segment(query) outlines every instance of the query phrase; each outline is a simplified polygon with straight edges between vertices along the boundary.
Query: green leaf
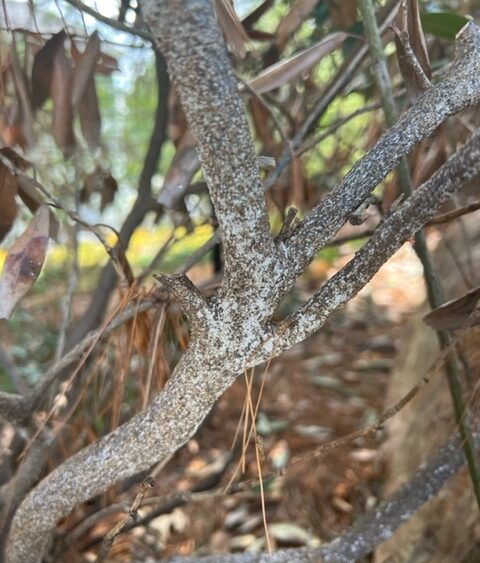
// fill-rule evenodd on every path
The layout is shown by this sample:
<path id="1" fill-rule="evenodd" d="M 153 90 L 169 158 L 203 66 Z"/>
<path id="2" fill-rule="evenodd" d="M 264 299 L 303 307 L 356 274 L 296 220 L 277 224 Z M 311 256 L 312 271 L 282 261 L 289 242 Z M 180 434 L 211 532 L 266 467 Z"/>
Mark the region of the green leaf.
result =
<path id="1" fill-rule="evenodd" d="M 455 39 L 456 34 L 468 23 L 469 19 L 463 16 L 453 13 L 423 13 L 421 16 L 421 20 L 424 32 L 437 37 L 451 40 Z"/>

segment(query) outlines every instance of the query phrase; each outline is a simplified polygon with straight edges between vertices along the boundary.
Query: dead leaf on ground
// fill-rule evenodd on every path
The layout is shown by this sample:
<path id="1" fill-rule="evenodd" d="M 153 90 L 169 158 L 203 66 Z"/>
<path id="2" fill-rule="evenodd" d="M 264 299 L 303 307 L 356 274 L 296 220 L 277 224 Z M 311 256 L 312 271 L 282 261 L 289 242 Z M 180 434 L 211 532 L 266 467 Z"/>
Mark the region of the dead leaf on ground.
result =
<path id="1" fill-rule="evenodd" d="M 436 330 L 452 330 L 474 326 L 480 323 L 480 311 L 475 311 L 478 302 L 480 298 L 480 286 L 471 290 L 461 297 L 450 301 L 428 313 L 423 319 L 426 324 Z"/>
<path id="2" fill-rule="evenodd" d="M 311 47 L 275 64 L 261 72 L 257 77 L 249 81 L 249 86 L 259 95 L 279 87 L 283 85 L 309 70 L 314 66 L 319 63 L 322 58 L 336 50 L 346 38 L 347 34 L 343 32 L 337 32 L 328 36 L 315 44 Z"/>
<path id="3" fill-rule="evenodd" d="M 32 78 L 31 82 L 32 94 L 32 106 L 33 110 L 39 109 L 51 95 L 51 91 L 54 68 L 54 61 L 59 50 L 63 48 L 64 41 L 66 37 L 65 30 L 61 31 L 53 35 L 37 53 L 35 56 L 32 69 Z"/>
<path id="4" fill-rule="evenodd" d="M 16 305 L 32 286 L 39 275 L 45 259 L 48 242 L 50 212 L 47 206 L 41 206 L 33 217 L 24 233 L 19 237 L 11 248 L 7 255 L 0 279 L 0 318 L 9 319 Z"/>

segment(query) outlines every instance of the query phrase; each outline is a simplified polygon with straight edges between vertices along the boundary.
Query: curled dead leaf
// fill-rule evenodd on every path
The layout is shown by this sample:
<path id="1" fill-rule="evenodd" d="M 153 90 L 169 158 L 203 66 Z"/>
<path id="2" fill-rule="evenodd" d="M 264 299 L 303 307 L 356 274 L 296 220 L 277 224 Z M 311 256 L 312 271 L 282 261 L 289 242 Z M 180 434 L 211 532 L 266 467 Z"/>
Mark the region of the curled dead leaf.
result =
<path id="1" fill-rule="evenodd" d="M 65 30 L 62 30 L 52 36 L 38 52 L 35 56 L 32 69 L 31 87 L 32 91 L 32 106 L 33 110 L 39 109 L 51 95 L 51 90 L 53 78 L 54 66 L 54 61 L 57 53 L 63 46 L 66 36 Z"/>
<path id="2" fill-rule="evenodd" d="M 19 237 L 8 252 L 0 279 L 0 318 L 10 318 L 14 308 L 20 300 L 32 286 L 38 277 L 42 268 L 45 259 L 48 242 L 50 212 L 47 206 L 41 206 L 30 222 L 23 234 Z"/>
<path id="3" fill-rule="evenodd" d="M 71 101 L 73 82 L 73 68 L 62 45 L 62 47 L 56 53 L 53 63 L 53 72 L 51 86 L 51 96 L 53 100 L 53 124 L 52 122 L 53 135 L 58 146 L 66 158 L 72 155 L 75 149 L 75 138 L 73 128 L 73 109 Z"/>
<path id="4" fill-rule="evenodd" d="M 118 189 L 118 185 L 115 179 L 110 173 L 99 166 L 97 166 L 93 172 L 85 177 L 84 184 L 80 194 L 80 199 L 82 203 L 89 201 L 93 193 L 101 193 L 101 210 L 103 211 L 108 204 L 112 202 Z"/>
<path id="5" fill-rule="evenodd" d="M 480 323 L 480 310 L 476 308 L 480 297 L 480 285 L 458 298 L 450 301 L 428 313 L 423 319 L 426 324 L 436 330 L 452 330 L 474 326 Z"/>

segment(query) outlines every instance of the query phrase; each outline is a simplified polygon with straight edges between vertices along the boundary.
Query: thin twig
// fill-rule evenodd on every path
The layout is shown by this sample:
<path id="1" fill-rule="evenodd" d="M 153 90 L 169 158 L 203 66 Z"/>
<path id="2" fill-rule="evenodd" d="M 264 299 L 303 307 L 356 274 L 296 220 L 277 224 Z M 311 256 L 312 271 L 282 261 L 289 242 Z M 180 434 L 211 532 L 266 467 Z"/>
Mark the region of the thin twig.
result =
<path id="1" fill-rule="evenodd" d="M 115 20 L 103 15 L 86 4 L 78 0 L 64 0 L 69 4 L 76 8 L 81 12 L 87 13 L 99 21 L 113 28 L 142 38 L 153 43 L 154 41 L 152 35 L 146 31 L 137 28 L 133 28 L 117 20 Z"/>

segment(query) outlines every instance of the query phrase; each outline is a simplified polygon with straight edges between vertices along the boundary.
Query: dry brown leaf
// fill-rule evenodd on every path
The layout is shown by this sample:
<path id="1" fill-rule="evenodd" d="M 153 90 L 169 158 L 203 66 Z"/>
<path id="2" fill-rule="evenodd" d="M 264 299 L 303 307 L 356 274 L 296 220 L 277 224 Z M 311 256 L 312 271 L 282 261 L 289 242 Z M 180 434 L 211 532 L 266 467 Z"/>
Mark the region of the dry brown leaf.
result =
<path id="1" fill-rule="evenodd" d="M 16 177 L 12 175 L 9 169 L 2 163 L 0 163 L 0 242 L 5 237 L 12 227 L 17 214 L 17 206 L 15 198 L 18 187 L 18 183 Z"/>
<path id="2" fill-rule="evenodd" d="M 269 153 L 273 147 L 273 139 L 272 130 L 269 124 L 271 116 L 263 103 L 253 96 L 250 100 L 250 111 L 257 136 L 261 140 L 265 147 L 265 152 Z"/>
<path id="3" fill-rule="evenodd" d="M 22 235 L 16 241 L 8 253 L 5 262 L 0 279 L 0 318 L 10 318 L 14 308 L 20 300 L 32 286 L 40 273 L 45 259 L 48 242 L 49 224 L 49 210 L 47 206 L 41 206 Z"/>
<path id="4" fill-rule="evenodd" d="M 0 161 L 0 242 L 10 230 L 15 220 L 17 213 L 17 204 L 15 198 L 18 191 L 18 178 Z M 15 166 L 23 170 L 27 169 L 31 164 L 10 147 L 2 147 L 0 151 L 2 155 L 9 159 Z"/>
<path id="5" fill-rule="evenodd" d="M 331 53 L 340 46 L 347 36 L 345 32 L 336 32 L 323 39 L 311 47 L 277 63 L 268 68 L 263 71 L 255 78 L 248 83 L 250 88 L 254 89 L 257 94 L 262 94 L 285 84 L 307 71 L 320 62 L 323 57 Z"/>
<path id="6" fill-rule="evenodd" d="M 175 155 L 166 174 L 163 186 L 158 196 L 157 201 L 161 204 L 170 209 L 174 209 L 182 199 L 193 177 L 200 167 L 200 163 L 191 134 L 187 131 L 183 138 L 179 144 Z"/>
<path id="7" fill-rule="evenodd" d="M 23 148 L 27 148 L 27 142 L 23 133 L 21 113 L 19 102 L 15 101 L 12 104 L 6 107 L 4 113 L 1 125 L 1 134 L 3 142 L 8 145 L 13 146 L 17 145 Z"/>
<path id="8" fill-rule="evenodd" d="M 39 208 L 41 206 L 46 204 L 45 200 L 40 194 L 38 189 L 34 185 L 32 181 L 24 177 L 18 177 L 18 195 L 29 210 L 34 214 Z M 53 211 L 50 208 L 50 225 L 49 236 L 53 239 L 57 239 L 59 227 L 59 223 Z"/>
<path id="9" fill-rule="evenodd" d="M 353 26 L 357 18 L 357 0 L 328 0 L 328 4 L 331 22 L 334 27 L 342 29 L 348 29 Z"/>
<path id="10" fill-rule="evenodd" d="M 34 119 L 30 96 L 27 85 L 27 80 L 19 61 L 14 42 L 12 48 L 12 72 L 15 86 L 15 90 L 19 106 L 19 120 L 24 141 L 21 148 L 30 148 L 34 146 L 35 142 L 35 137 L 33 127 Z"/>
<path id="11" fill-rule="evenodd" d="M 431 77 L 431 71 L 429 59 L 419 15 L 418 4 L 417 0 L 405 0 L 400 5 L 392 28 L 395 34 L 395 41 L 398 61 L 401 73 L 410 96 L 413 100 L 427 88 Z"/>
<path id="12" fill-rule="evenodd" d="M 52 125 L 53 135 L 58 146 L 61 150 L 65 157 L 71 156 L 75 149 L 75 140 L 73 128 L 73 119 L 74 115 L 71 100 L 72 96 L 73 76 L 73 68 L 69 60 L 63 47 L 57 50 L 53 63 L 53 73 L 51 87 L 51 96 L 53 100 L 53 121 Z"/>
<path id="13" fill-rule="evenodd" d="M 432 74 L 430 64 L 425 38 L 420 18 L 418 0 L 407 0 L 408 4 L 408 14 L 407 21 L 411 47 L 416 56 L 419 63 L 427 78 L 431 79 Z"/>
<path id="14" fill-rule="evenodd" d="M 101 117 L 95 82 L 94 69 L 98 56 L 100 43 L 97 35 L 93 34 L 90 38 L 84 53 L 80 54 L 74 42 L 72 40 L 71 47 L 72 58 L 76 65 L 74 77 L 73 90 L 77 89 L 77 96 L 72 90 L 72 103 L 75 111 L 77 103 L 82 133 L 90 149 L 95 150 L 100 146 L 101 128 Z M 77 73 L 78 68 L 80 78 L 75 81 Z M 76 99 L 81 91 L 80 98 Z"/>
<path id="15" fill-rule="evenodd" d="M 185 114 L 182 107 L 179 96 L 174 85 L 171 86 L 169 95 L 168 104 L 168 116 L 169 120 L 168 127 L 168 133 L 169 137 L 174 144 L 177 149 L 179 145 L 183 140 L 187 134 L 188 126 Z"/>
<path id="16" fill-rule="evenodd" d="M 114 72 L 119 70 L 118 62 L 116 58 L 108 54 L 101 52 L 98 59 L 95 69 L 95 72 L 101 74 L 106 75 L 110 75 Z"/>
<path id="17" fill-rule="evenodd" d="M 225 35 L 228 44 L 237 58 L 244 58 L 246 51 L 246 45 L 249 40 L 249 38 L 236 12 L 232 0 L 214 0 L 215 8 L 220 26 Z"/>
<path id="18" fill-rule="evenodd" d="M 81 55 L 74 47 L 74 43 L 72 40 L 72 57 L 75 63 L 72 90 L 72 104 L 75 111 L 86 91 L 87 85 L 92 81 L 96 65 L 100 52 L 100 40 L 96 31 L 90 37 L 83 53 Z M 74 51 L 78 55 L 78 59 L 74 54 Z"/>
<path id="19" fill-rule="evenodd" d="M 99 166 L 97 166 L 93 172 L 85 177 L 84 184 L 80 194 L 80 200 L 84 203 L 88 201 L 94 192 L 101 193 L 101 210 L 103 211 L 108 204 L 112 202 L 118 188 L 118 184 L 109 171 L 106 171 Z"/>
<path id="20" fill-rule="evenodd" d="M 318 4 L 319 0 L 295 0 L 290 9 L 280 23 L 276 32 L 276 40 L 277 46 L 280 52 L 282 51 L 285 45 L 291 36 L 300 26 L 309 15 L 315 6 Z"/>
<path id="21" fill-rule="evenodd" d="M 452 330 L 474 326 L 480 324 L 480 310 L 475 310 L 480 297 L 480 286 L 471 290 L 461 297 L 450 301 L 428 313 L 423 319 L 426 324 L 436 330 Z"/>
<path id="22" fill-rule="evenodd" d="M 31 82 L 32 96 L 32 106 L 33 110 L 39 109 L 45 102 L 51 94 L 54 65 L 54 61 L 57 53 L 63 46 L 66 35 L 64 30 L 62 30 L 51 37 L 35 56 L 32 69 L 32 78 Z"/>

